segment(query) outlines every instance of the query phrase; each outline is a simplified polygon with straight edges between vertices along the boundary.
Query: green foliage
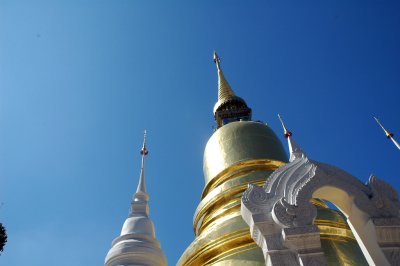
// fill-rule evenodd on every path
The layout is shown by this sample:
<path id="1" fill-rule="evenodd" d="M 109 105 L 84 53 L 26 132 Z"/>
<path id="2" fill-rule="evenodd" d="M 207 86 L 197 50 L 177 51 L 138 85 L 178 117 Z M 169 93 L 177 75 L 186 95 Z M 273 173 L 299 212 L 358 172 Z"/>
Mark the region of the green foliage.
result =
<path id="1" fill-rule="evenodd" d="M 1 222 L 0 224 L 0 253 L 2 252 L 5 245 L 7 241 L 7 233 L 5 228 Z"/>

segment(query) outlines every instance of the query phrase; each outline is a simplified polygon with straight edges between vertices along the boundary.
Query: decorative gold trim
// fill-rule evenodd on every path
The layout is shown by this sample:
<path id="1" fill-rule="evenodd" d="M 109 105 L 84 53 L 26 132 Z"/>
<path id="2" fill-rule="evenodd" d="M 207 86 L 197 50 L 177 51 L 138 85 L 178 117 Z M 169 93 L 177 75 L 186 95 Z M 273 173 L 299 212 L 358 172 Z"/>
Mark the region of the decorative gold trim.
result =
<path id="1" fill-rule="evenodd" d="M 205 187 L 202 194 L 202 199 L 212 190 L 227 180 L 233 178 L 237 176 L 242 176 L 252 172 L 261 171 L 273 171 L 286 163 L 279 161 L 275 160 L 263 159 L 258 159 L 256 160 L 248 160 L 239 162 L 232 165 L 228 167 L 222 171 L 208 182 Z M 257 166 L 257 168 L 250 169 L 246 170 L 238 171 L 244 168 L 250 167 L 254 167 Z"/>
<path id="2" fill-rule="evenodd" d="M 320 231 L 320 235 L 321 239 L 328 239 L 338 241 L 336 240 L 344 241 L 347 239 L 356 240 L 351 230 L 350 229 L 340 228 L 333 226 L 328 226 L 320 225 L 316 223 Z"/>
<path id="3" fill-rule="evenodd" d="M 215 262 L 220 261 L 228 256 L 244 251 L 242 249 L 248 250 L 253 248 L 251 246 L 256 245 L 254 241 L 251 238 L 248 228 L 243 228 L 245 229 L 237 230 L 232 233 L 224 235 L 216 239 L 209 242 L 198 250 L 195 250 L 185 261 L 178 265 L 186 266 L 187 265 L 208 265 Z"/>
<path id="4" fill-rule="evenodd" d="M 227 251 L 222 253 L 214 260 L 211 260 L 206 264 L 209 265 L 209 263 L 215 264 L 224 260 L 231 256 L 248 251 L 256 249 L 260 249 L 256 243 L 251 239 L 252 241 L 248 243 L 247 243 L 243 241 L 243 245 L 239 246 L 237 246 Z"/>
<path id="5" fill-rule="evenodd" d="M 350 230 L 349 226 L 347 225 L 345 221 L 341 222 L 339 222 L 331 220 L 320 219 L 316 219 L 315 224 L 319 226 L 329 227 L 333 227 L 343 229 Z"/>
<path id="6" fill-rule="evenodd" d="M 247 187 L 248 183 L 242 183 L 236 186 L 233 186 L 216 195 L 210 199 L 203 199 L 200 203 L 195 213 L 194 218 L 193 225 L 194 231 L 196 235 L 200 235 L 203 230 L 213 221 L 219 218 L 219 216 L 224 215 L 230 212 L 232 207 L 228 209 L 220 211 L 220 209 L 228 206 L 233 204 L 233 207 L 240 206 L 241 196 L 243 192 Z M 253 184 L 264 185 L 266 179 L 264 178 L 251 181 Z M 223 212 L 222 214 L 218 214 L 218 217 L 213 217 L 219 212 Z M 199 226 L 197 225 L 201 219 L 202 225 Z M 230 198 L 232 200 L 226 200 Z"/>
<path id="7" fill-rule="evenodd" d="M 324 208 L 329 208 L 327 204 L 324 202 L 325 201 L 317 198 L 313 198 L 310 201 L 313 205 L 318 206 Z"/>

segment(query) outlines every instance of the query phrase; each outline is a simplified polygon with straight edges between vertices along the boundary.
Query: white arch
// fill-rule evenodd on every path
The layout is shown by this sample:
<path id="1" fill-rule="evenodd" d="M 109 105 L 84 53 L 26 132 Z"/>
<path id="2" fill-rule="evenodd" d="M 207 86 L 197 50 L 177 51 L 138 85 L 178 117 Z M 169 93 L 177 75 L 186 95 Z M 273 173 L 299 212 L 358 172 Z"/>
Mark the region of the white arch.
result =
<path id="1" fill-rule="evenodd" d="M 377 235 L 374 223 L 372 221 L 370 216 L 366 213 L 358 208 L 354 201 L 354 197 L 343 189 L 332 186 L 324 186 L 313 192 L 313 197 L 327 200 L 333 203 L 346 217 L 349 225 L 365 257 L 367 261 L 370 265 L 390 265 L 385 255 L 382 251 L 378 243 Z"/>
<path id="2" fill-rule="evenodd" d="M 399 204 L 396 192 L 391 186 L 375 177 L 371 177 L 366 185 L 362 184 L 359 180 L 341 169 L 325 164 L 310 160 L 303 154 L 277 170 L 269 177 L 264 189 L 251 184 L 242 196 L 242 215 L 244 219 L 250 226 L 252 236 L 264 251 L 267 265 L 274 265 L 292 263 L 294 251 L 299 258 L 296 265 L 321 265 L 326 263 L 320 244 L 319 230 L 313 225 L 316 214 L 316 209 L 309 201 L 313 198 L 319 198 L 329 200 L 339 208 L 346 216 L 350 226 L 367 260 L 370 265 L 397 265 L 400 260 L 400 229 Z M 281 251 L 279 257 L 275 254 L 277 250 L 286 250 L 286 256 Z"/>

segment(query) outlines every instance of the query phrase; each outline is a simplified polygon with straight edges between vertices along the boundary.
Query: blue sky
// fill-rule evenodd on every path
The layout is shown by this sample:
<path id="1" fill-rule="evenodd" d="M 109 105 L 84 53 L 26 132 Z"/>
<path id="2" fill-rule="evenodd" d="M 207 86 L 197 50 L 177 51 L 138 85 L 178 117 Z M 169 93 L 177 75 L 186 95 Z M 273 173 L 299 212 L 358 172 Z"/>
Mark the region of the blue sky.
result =
<path id="1" fill-rule="evenodd" d="M 192 218 L 203 188 L 202 161 L 204 147 L 213 130 L 214 123 L 212 112 L 217 96 L 217 77 L 211 54 L 214 49 L 218 50 L 225 75 L 236 94 L 244 98 L 253 110 L 253 119 L 267 122 L 284 141 L 277 116 L 280 112 L 297 141 L 311 158 L 339 166 L 365 182 L 372 172 L 400 189 L 400 151 L 388 140 L 372 118 L 374 114 L 400 139 L 399 111 L 400 65 L 400 4 L 395 1 L 244 1 L 114 1 L 0 1 L 0 203 L 0 221 L 8 228 L 9 240 L 0 259 L 0 265 L 101 265 L 113 239 L 118 235 L 129 208 L 130 199 L 136 187 L 140 169 L 140 151 L 143 129 L 147 128 L 149 153 L 146 166 L 147 187 L 150 195 L 150 213 L 156 227 L 156 232 L 170 264 L 174 265 L 182 253 L 193 239 Z"/>

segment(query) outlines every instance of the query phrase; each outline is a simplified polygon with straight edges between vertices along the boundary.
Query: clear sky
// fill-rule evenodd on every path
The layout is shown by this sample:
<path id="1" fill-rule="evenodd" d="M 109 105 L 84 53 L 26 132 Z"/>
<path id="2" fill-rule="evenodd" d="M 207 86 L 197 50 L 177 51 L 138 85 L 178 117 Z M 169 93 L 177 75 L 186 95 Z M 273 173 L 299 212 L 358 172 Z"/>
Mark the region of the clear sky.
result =
<path id="1" fill-rule="evenodd" d="M 0 259 L 0 265 L 51 265 L 64 266 L 102 265 L 113 239 L 117 237 L 128 212 L 131 197 L 136 188 L 140 170 L 140 151 L 143 129 L 147 128 L 149 154 L 146 165 L 147 188 L 150 195 L 150 213 L 156 227 L 156 233 L 171 265 L 175 264 L 182 253 L 193 239 L 192 218 L 204 184 L 202 172 L 203 149 L 215 126 L 211 111 L 217 99 L 217 73 L 212 60 L 212 50 L 217 49 L 226 78 L 236 93 L 244 99 L 253 110 L 253 119 L 265 121 L 284 140 L 277 116 L 280 112 L 297 141 L 312 159 L 332 164 L 344 169 L 364 181 L 373 173 L 400 189 L 400 152 L 385 136 L 371 116 L 375 115 L 400 139 L 399 107 L 400 84 L 400 3 L 396 1 L 149 1 L 128 0 L 90 1 L 30 1 L 0 0 L 0 220 L 8 230 L 9 240 Z"/>

